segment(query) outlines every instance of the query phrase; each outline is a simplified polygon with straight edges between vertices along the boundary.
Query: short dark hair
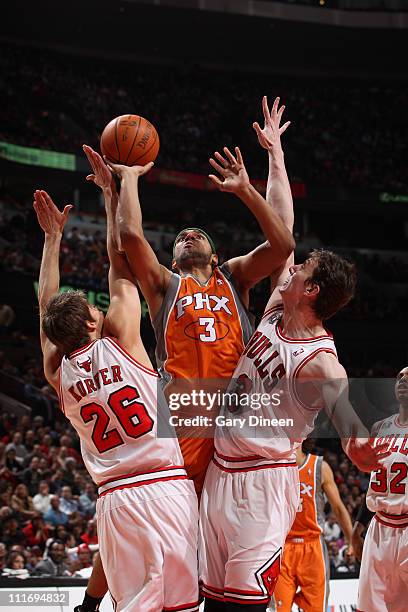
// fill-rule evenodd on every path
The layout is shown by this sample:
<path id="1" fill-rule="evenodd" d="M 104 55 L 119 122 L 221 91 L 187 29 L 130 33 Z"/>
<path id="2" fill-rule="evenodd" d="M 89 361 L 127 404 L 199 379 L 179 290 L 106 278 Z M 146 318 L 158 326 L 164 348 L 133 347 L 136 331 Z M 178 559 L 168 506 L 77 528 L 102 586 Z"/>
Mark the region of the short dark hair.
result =
<path id="1" fill-rule="evenodd" d="M 314 249 L 309 256 L 318 262 L 309 281 L 319 286 L 320 290 L 313 304 L 313 308 L 316 315 L 322 321 L 331 317 L 349 302 L 354 295 L 355 291 L 357 278 L 355 265 L 333 252 L 328 250 L 320 249 Z"/>
<path id="2" fill-rule="evenodd" d="M 57 294 L 50 299 L 46 307 L 42 317 L 42 328 L 48 339 L 60 349 L 63 354 L 69 356 L 70 353 L 89 342 L 89 332 L 86 323 L 91 320 L 89 309 L 89 304 L 84 293 L 81 291 L 69 290 L 69 291 Z"/>

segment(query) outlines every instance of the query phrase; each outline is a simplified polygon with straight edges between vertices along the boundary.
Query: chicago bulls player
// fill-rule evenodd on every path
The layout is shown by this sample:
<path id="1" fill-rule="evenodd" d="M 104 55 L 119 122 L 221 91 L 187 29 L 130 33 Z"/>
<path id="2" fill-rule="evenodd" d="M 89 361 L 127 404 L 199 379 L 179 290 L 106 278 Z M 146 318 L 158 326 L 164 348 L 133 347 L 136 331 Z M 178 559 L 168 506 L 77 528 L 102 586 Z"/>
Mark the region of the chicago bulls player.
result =
<path id="1" fill-rule="evenodd" d="M 117 201 L 112 197 L 110 171 L 88 150 L 95 172 L 91 178 L 103 189 L 107 214 L 108 253 L 110 262 L 109 285 L 111 302 L 106 318 L 78 292 L 58 293 L 59 285 L 58 259 L 63 228 L 68 216 L 69 206 L 60 213 L 46 192 L 36 191 L 34 205 L 39 223 L 46 234 L 38 290 L 41 325 L 41 340 L 46 378 L 59 394 L 61 408 L 79 434 L 83 459 L 90 474 L 99 488 L 97 518 L 100 552 L 115 610 L 130 612 L 177 610 L 191 612 L 198 610 L 197 562 L 197 500 L 192 481 L 188 480 L 178 442 L 174 435 L 157 436 L 160 419 L 168 424 L 168 409 L 140 337 L 140 301 L 125 255 L 118 250 L 115 226 Z M 150 167 L 138 168 L 143 175 Z"/>
<path id="2" fill-rule="evenodd" d="M 345 371 L 338 361 L 333 337 L 324 328 L 323 321 L 333 315 L 349 301 L 354 292 L 355 272 L 351 264 L 329 251 L 314 251 L 303 264 L 294 265 L 292 256 L 283 268 L 272 280 L 272 293 L 260 325 L 247 346 L 235 370 L 231 390 L 239 394 L 240 388 L 245 390 L 236 406 L 223 405 L 222 415 L 228 417 L 229 427 L 217 427 L 215 435 L 215 456 L 208 469 L 200 504 L 200 575 L 206 611 L 257 611 L 266 610 L 279 574 L 281 551 L 299 505 L 299 481 L 295 450 L 313 428 L 316 413 L 324 406 L 342 435 L 357 426 L 368 436 L 347 400 Z M 293 204 L 282 152 L 280 157 L 269 155 L 268 197 L 288 227 L 293 228 Z M 368 439 L 343 439 L 345 451 L 358 467 L 367 471 L 379 466 L 379 457 L 384 451 L 384 445 L 379 445 L 374 449 Z M 254 126 L 261 144 L 269 150 L 273 149 L 277 134 L 265 98 L 263 104 L 265 127 Z M 269 428 L 252 423 L 251 397 L 269 396 L 271 400 L 275 390 L 283 391 L 281 403 L 275 407 L 272 401 L 258 404 L 258 414 L 271 422 Z M 308 382 L 306 395 L 297 382 Z M 242 429 L 241 419 L 235 418 L 237 412 L 247 423 Z"/>
<path id="3" fill-rule="evenodd" d="M 372 431 L 376 445 L 386 443 L 391 453 L 380 469 L 372 473 L 366 497 L 367 508 L 375 514 L 369 526 L 364 543 L 359 583 L 358 610 L 362 612 L 404 612 L 408 605 L 408 367 L 404 367 L 397 376 L 394 393 L 399 404 L 399 412 L 375 424 Z"/>

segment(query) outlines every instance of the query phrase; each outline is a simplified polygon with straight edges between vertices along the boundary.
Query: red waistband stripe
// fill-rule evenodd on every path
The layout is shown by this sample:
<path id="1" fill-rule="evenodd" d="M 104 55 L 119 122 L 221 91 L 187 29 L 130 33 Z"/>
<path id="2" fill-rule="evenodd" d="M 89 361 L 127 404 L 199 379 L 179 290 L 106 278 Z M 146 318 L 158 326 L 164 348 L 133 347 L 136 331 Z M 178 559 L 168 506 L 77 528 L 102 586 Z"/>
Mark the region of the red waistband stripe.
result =
<path id="1" fill-rule="evenodd" d="M 244 465 L 237 466 L 236 464 L 231 464 L 227 462 L 220 462 L 214 456 L 213 461 L 214 465 L 219 469 L 225 472 L 234 473 L 238 473 L 262 470 L 264 469 L 287 468 L 297 468 L 296 462 L 272 462 L 266 459 L 259 461 L 248 462 L 248 464 Z"/>
<path id="2" fill-rule="evenodd" d="M 98 492 L 100 497 L 117 490 L 142 486 L 157 483 L 155 482 L 174 480 L 187 479 L 187 475 L 184 467 L 179 467 L 168 467 L 158 470 L 150 472 L 140 473 L 115 479 L 107 482 L 99 487 Z"/>

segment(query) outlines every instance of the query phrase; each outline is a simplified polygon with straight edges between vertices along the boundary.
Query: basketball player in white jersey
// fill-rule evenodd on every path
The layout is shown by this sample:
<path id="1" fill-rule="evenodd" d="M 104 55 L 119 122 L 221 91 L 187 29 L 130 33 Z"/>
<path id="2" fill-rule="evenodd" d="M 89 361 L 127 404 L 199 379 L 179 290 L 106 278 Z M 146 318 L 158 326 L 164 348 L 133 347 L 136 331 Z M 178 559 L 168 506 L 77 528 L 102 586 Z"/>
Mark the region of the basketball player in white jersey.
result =
<path id="1" fill-rule="evenodd" d="M 394 393 L 399 404 L 399 412 L 375 424 L 372 430 L 376 444 L 386 443 L 390 450 L 390 454 L 380 469 L 372 473 L 366 497 L 367 508 L 375 514 L 369 526 L 364 543 L 359 583 L 358 608 L 359 612 L 405 612 L 408 607 L 408 367 L 404 367 L 397 376 Z"/>
<path id="2" fill-rule="evenodd" d="M 103 189 L 107 214 L 110 304 L 106 318 L 78 292 L 59 293 L 59 255 L 61 238 L 69 207 L 61 214 L 45 191 L 36 191 L 34 205 L 39 223 L 46 235 L 40 273 L 38 297 L 40 306 L 41 338 L 46 379 L 58 391 L 61 408 L 80 436 L 82 455 L 87 469 L 98 487 L 97 518 L 100 552 L 115 610 L 126 612 L 160 612 L 168 610 L 198 611 L 197 560 L 197 500 L 192 482 L 187 479 L 179 446 L 175 436 L 168 435 L 158 436 L 159 422 L 168 423 L 168 409 L 158 383 L 158 375 L 153 369 L 140 337 L 140 300 L 125 257 L 118 249 L 115 227 L 117 201 L 111 198 L 111 173 L 95 158 L 93 180 Z"/>
<path id="3" fill-rule="evenodd" d="M 230 408 L 228 402 L 224 405 L 215 435 L 215 456 L 207 471 L 200 507 L 200 577 L 206 612 L 229 611 L 260 612 L 266 610 L 279 574 L 282 549 L 299 504 L 299 480 L 296 462 L 296 448 L 313 428 L 316 414 L 324 405 L 341 436 L 357 427 L 369 437 L 345 396 L 347 378 L 343 367 L 339 364 L 333 338 L 324 327 L 323 321 L 333 315 L 351 299 L 355 285 L 355 271 L 352 265 L 330 251 L 314 251 L 303 264 L 294 265 L 292 256 L 272 281 L 272 293 L 260 324 L 244 351 L 235 371 L 231 391 L 240 392 L 242 401 Z M 283 154 L 278 158 L 276 154 L 270 158 L 267 198 L 289 228 L 293 229 L 293 205 Z M 359 468 L 368 471 L 379 466 L 379 458 L 385 446 L 379 445 L 374 449 L 368 439 L 354 437 L 343 440 L 343 447 L 348 455 Z M 262 131 L 258 124 L 254 125 L 261 144 L 268 149 L 273 148 L 278 138 L 265 97 L 263 103 L 265 126 Z M 244 404 L 262 392 L 271 398 L 267 406 L 258 403 L 256 412 Z M 256 415 L 270 419 L 271 423 L 265 426 L 252 423 L 249 417 Z M 271 422 L 274 417 L 278 419 L 293 418 L 293 427 L 283 421 Z M 299 387 L 298 382 L 308 382 L 307 395 Z M 281 387 L 282 395 L 274 394 L 280 380 L 286 384 Z"/>

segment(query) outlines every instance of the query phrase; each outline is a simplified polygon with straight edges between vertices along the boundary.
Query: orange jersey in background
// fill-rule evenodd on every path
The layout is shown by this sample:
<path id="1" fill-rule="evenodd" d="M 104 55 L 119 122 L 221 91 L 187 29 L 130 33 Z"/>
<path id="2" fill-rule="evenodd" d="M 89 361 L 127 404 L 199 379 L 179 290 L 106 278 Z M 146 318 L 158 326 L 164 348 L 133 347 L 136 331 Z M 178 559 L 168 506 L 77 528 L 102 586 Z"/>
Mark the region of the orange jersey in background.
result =
<path id="1" fill-rule="evenodd" d="M 291 612 L 293 602 L 301 609 L 313 612 L 325 612 L 327 606 L 329 577 L 329 566 L 327 550 L 322 535 L 324 523 L 324 498 L 321 486 L 321 469 L 323 458 L 315 455 L 308 454 L 303 464 L 299 469 L 300 491 L 300 503 L 294 522 L 286 540 L 280 573 L 274 593 L 275 610 L 281 612 Z"/>
<path id="2" fill-rule="evenodd" d="M 308 454 L 303 464 L 299 469 L 300 491 L 300 505 L 296 515 L 295 520 L 287 537 L 288 540 L 294 538 L 308 538 L 320 536 L 323 531 L 324 523 L 324 502 L 323 493 L 321 489 L 321 469 L 322 457 L 310 454 Z"/>
<path id="3" fill-rule="evenodd" d="M 174 387 L 171 382 L 179 379 L 200 379 L 203 388 L 213 389 L 221 383 L 220 379 L 225 379 L 225 387 L 233 373 L 242 352 L 252 333 L 253 329 L 249 316 L 241 301 L 232 281 L 228 265 L 215 268 L 207 283 L 202 284 L 191 275 L 183 277 L 177 274 L 173 274 L 161 308 L 153 323 L 157 340 L 156 355 L 159 372 L 169 389 Z M 187 472 L 194 481 L 198 494 L 201 490 L 207 467 L 213 455 L 214 446 L 212 437 L 189 437 L 187 435 L 179 440 Z M 198 410 L 192 406 L 192 417 Z M 209 435 L 208 431 L 202 435 Z"/>

